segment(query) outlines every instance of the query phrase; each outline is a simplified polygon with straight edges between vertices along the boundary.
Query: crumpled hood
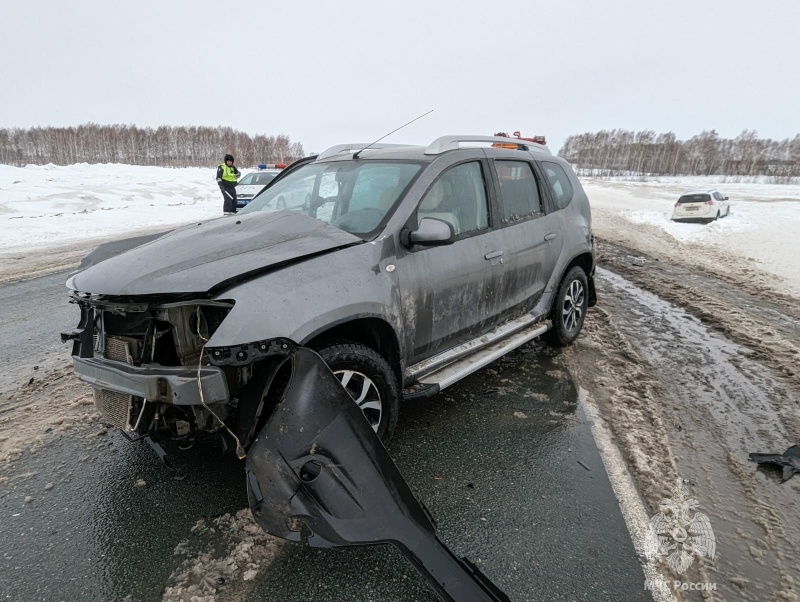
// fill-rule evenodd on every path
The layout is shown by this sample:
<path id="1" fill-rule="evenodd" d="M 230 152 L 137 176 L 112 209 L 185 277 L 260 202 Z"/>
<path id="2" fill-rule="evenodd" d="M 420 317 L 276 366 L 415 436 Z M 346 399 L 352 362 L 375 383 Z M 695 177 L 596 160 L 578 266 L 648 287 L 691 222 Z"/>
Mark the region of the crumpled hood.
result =
<path id="1" fill-rule="evenodd" d="M 157 239 L 105 260 L 75 275 L 69 284 L 77 291 L 110 296 L 130 296 L 181 293 L 205 293 L 229 281 L 236 281 L 293 260 L 329 251 L 363 241 L 355 236 L 303 214 L 291 211 L 259 212 L 220 218 L 175 230 Z"/>

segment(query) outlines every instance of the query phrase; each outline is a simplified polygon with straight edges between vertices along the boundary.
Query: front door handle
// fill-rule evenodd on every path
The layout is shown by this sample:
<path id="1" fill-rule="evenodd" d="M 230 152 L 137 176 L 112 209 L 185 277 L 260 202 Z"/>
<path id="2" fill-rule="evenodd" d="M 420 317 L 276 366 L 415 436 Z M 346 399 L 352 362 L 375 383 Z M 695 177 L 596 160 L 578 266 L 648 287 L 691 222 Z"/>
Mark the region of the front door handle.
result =
<path id="1" fill-rule="evenodd" d="M 557 233 L 548 233 L 544 238 L 545 241 L 549 241 L 554 239 L 557 235 Z"/>
<path id="2" fill-rule="evenodd" d="M 485 258 L 486 260 L 490 260 L 495 258 L 500 257 L 504 254 L 502 250 L 496 250 L 485 254 Z"/>

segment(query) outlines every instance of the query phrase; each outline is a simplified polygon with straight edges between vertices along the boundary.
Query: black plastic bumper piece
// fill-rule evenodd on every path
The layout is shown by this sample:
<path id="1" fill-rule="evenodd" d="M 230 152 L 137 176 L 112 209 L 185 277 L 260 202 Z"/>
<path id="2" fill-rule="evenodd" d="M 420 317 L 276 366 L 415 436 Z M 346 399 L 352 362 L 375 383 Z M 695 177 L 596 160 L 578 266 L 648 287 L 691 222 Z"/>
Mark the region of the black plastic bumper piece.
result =
<path id="1" fill-rule="evenodd" d="M 508 597 L 471 563 L 454 555 L 436 536 L 434 522 L 423 505 L 415 496 L 366 419 L 336 378 L 317 354 L 305 348 L 299 348 L 285 360 L 291 364 L 292 375 L 281 401 L 249 451 L 247 462 L 248 499 L 256 521 L 267 533 L 296 542 L 305 541 L 314 548 L 389 543 L 397 547 L 411 562 L 443 600 L 457 602 L 509 601 Z"/>

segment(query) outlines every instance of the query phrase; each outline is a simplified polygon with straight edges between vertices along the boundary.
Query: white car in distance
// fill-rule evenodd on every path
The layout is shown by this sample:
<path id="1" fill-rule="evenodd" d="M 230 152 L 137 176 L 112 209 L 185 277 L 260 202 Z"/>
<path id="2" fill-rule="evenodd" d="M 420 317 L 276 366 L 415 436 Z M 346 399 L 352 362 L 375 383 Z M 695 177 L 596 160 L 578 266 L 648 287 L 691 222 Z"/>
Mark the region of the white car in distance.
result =
<path id="1" fill-rule="evenodd" d="M 730 212 L 730 205 L 728 201 L 728 197 L 715 190 L 691 191 L 681 196 L 674 206 L 671 220 L 679 222 L 696 222 L 709 223 L 723 217 L 727 217 Z"/>

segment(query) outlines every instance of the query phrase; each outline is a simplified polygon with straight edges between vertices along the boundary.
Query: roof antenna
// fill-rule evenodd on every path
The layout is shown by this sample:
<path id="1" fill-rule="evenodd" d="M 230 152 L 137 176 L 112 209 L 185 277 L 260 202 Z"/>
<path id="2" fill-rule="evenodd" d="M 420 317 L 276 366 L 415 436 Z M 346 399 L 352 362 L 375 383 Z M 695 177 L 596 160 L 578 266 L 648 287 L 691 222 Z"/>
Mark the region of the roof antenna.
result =
<path id="1" fill-rule="evenodd" d="M 359 150 L 353 155 L 353 159 L 358 159 L 360 153 L 392 134 L 412 123 L 433 112 L 433 109 L 427 112 L 410 121 L 385 135 L 371 143 L 367 146 Z"/>

